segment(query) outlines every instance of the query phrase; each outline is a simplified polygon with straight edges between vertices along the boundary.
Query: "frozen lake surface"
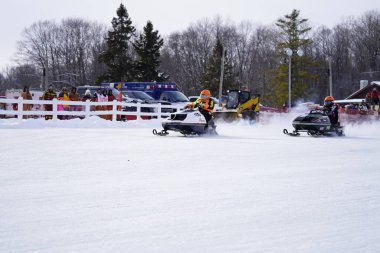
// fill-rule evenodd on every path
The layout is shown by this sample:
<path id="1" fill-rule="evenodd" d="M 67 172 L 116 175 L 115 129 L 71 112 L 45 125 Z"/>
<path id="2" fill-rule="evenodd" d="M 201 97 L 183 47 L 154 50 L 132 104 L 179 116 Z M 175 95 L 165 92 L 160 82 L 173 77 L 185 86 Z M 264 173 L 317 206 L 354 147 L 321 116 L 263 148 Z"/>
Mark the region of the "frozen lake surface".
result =
<path id="1" fill-rule="evenodd" d="M 55 122 L 40 120 L 0 120 L 0 252 L 174 252 L 258 252 L 289 253 L 322 252 L 347 253 L 380 252 L 380 123 L 368 123 L 346 127 L 346 137 L 290 137 L 281 133 L 284 127 L 291 129 L 291 116 L 285 116 L 252 126 L 245 123 L 218 124 L 218 137 L 184 137 L 176 133 L 163 137 L 152 135 L 152 128 L 161 128 L 158 121 L 148 121 L 129 123 L 109 122 L 96 118 Z"/>

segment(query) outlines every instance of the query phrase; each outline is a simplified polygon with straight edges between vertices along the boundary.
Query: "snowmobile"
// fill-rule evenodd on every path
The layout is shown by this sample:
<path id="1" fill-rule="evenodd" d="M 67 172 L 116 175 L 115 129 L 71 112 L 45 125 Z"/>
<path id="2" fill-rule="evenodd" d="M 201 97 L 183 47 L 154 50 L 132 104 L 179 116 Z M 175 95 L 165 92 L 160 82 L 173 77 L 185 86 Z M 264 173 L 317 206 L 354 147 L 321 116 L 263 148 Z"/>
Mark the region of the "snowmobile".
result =
<path id="1" fill-rule="evenodd" d="M 301 132 L 305 132 L 311 136 L 330 136 L 335 135 L 340 136 L 344 135 L 344 127 L 340 125 L 340 121 L 336 124 L 332 124 L 328 116 L 321 110 L 312 110 L 308 113 L 297 117 L 293 120 L 292 124 L 294 128 L 293 132 L 290 132 L 286 129 L 283 130 L 283 133 L 291 136 L 299 136 Z"/>
<path id="2" fill-rule="evenodd" d="M 206 134 L 213 135 L 217 135 L 216 129 L 216 125 L 215 125 L 213 120 L 211 119 L 208 124 L 204 116 L 198 110 L 194 109 L 184 109 L 186 110 L 176 112 L 171 114 L 171 116 L 163 120 L 162 124 L 163 130 L 159 131 L 153 128 L 153 134 L 155 135 L 164 136 L 169 134 L 168 130 L 179 132 L 184 135 L 187 136 L 202 135 Z"/>

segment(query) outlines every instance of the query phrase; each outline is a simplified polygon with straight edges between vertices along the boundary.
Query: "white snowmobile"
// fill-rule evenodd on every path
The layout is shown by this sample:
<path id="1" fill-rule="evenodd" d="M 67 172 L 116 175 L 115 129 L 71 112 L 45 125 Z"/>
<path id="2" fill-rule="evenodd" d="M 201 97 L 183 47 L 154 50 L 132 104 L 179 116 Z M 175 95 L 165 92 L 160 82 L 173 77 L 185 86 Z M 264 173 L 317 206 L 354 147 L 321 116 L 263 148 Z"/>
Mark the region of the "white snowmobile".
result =
<path id="1" fill-rule="evenodd" d="M 168 130 L 179 132 L 185 136 L 202 135 L 206 134 L 213 135 L 217 135 L 216 129 L 216 125 L 212 119 L 207 123 L 206 119 L 198 110 L 194 109 L 185 109 L 185 110 L 174 113 L 169 117 L 163 120 L 162 124 L 163 130 L 159 131 L 153 128 L 153 134 L 156 135 L 164 136 L 169 134 Z"/>

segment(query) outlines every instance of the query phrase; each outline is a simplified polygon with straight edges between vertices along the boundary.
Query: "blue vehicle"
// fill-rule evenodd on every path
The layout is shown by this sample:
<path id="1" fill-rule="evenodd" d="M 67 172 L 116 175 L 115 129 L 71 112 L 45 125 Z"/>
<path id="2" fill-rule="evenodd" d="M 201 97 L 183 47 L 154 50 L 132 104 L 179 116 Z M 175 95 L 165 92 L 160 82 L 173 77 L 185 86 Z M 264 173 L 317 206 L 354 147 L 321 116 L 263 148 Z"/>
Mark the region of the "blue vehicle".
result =
<path id="1" fill-rule="evenodd" d="M 177 84 L 173 82 L 116 82 L 114 83 L 102 83 L 101 86 L 104 87 L 108 87 L 115 88 L 122 91 L 142 91 L 153 97 L 155 100 L 159 100 L 166 101 L 172 103 L 188 103 L 189 99 L 181 92 L 177 88 Z"/>

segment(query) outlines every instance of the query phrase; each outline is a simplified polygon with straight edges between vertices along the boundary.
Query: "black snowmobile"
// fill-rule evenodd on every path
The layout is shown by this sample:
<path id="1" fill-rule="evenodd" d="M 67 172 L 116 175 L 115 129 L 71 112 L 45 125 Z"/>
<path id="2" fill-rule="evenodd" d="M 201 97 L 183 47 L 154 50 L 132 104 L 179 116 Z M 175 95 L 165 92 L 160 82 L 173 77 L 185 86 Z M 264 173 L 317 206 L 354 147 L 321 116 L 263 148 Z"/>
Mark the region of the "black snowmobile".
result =
<path id="1" fill-rule="evenodd" d="M 297 117 L 293 120 L 292 124 L 294 128 L 293 132 L 290 132 L 286 129 L 283 130 L 283 133 L 291 136 L 299 136 L 301 132 L 305 132 L 311 136 L 333 136 L 335 135 L 340 136 L 344 135 L 344 127 L 340 125 L 340 121 L 336 124 L 332 124 L 329 117 L 321 110 L 312 110 L 308 113 Z"/>
<path id="2" fill-rule="evenodd" d="M 156 135 L 164 136 L 169 134 L 168 130 L 179 132 L 184 135 L 187 136 L 202 135 L 206 134 L 213 135 L 217 135 L 216 129 L 216 125 L 215 125 L 213 120 L 210 120 L 208 124 L 204 116 L 198 110 L 190 109 L 185 109 L 185 110 L 170 114 L 171 116 L 163 120 L 162 124 L 163 130 L 159 131 L 153 128 L 153 134 Z"/>

